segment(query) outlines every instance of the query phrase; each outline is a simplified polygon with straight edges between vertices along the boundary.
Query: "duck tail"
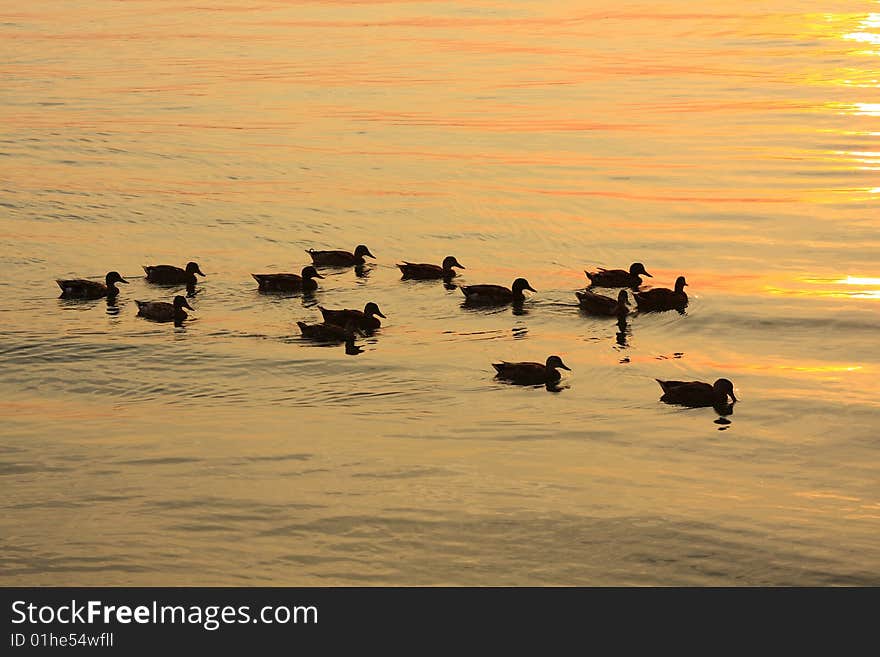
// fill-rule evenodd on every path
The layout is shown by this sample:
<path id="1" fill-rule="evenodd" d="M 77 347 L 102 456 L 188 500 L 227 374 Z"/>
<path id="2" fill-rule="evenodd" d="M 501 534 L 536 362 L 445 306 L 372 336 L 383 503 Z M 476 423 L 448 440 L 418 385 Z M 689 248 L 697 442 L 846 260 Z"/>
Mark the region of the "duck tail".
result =
<path id="1" fill-rule="evenodd" d="M 150 266 L 142 266 L 143 269 L 146 275 L 149 275 L 150 271 L 153 268 Z"/>
<path id="2" fill-rule="evenodd" d="M 56 279 L 56 282 L 63 291 L 65 288 L 65 281 L 58 279 Z"/>
<path id="3" fill-rule="evenodd" d="M 660 386 L 661 388 L 665 393 L 667 390 L 667 382 L 659 379 L 654 378 Z"/>
<path id="4" fill-rule="evenodd" d="M 305 322 L 301 321 L 296 322 L 302 332 L 305 333 L 306 330 L 308 326 Z"/>
<path id="5" fill-rule="evenodd" d="M 492 365 L 498 373 L 502 372 L 504 368 L 506 363 L 504 362 L 500 362 L 502 363 L 492 363 Z"/>

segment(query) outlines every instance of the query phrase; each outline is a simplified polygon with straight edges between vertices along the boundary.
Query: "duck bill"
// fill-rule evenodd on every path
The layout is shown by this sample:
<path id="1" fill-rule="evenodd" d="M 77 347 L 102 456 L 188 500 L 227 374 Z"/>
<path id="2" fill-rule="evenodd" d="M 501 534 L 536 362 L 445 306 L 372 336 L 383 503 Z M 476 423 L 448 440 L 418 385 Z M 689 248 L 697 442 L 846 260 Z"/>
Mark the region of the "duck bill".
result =
<path id="1" fill-rule="evenodd" d="M 376 259 L 376 258 L 371 252 L 367 251 L 363 254 L 371 258 Z"/>
<path id="2" fill-rule="evenodd" d="M 187 302 L 184 302 L 181 306 L 190 310 L 194 311 L 194 307 L 193 309 Z"/>
<path id="3" fill-rule="evenodd" d="M 377 310 L 376 315 L 383 318 L 387 318 L 382 312 Z"/>
<path id="4" fill-rule="evenodd" d="M 319 273 L 315 272 L 314 276 L 312 277 L 316 278 L 325 279 L 325 277 Z"/>
<path id="5" fill-rule="evenodd" d="M 568 371 L 571 371 L 571 369 L 567 366 L 566 365 L 561 363 L 559 366 L 559 368 L 564 369 Z"/>
<path id="6" fill-rule="evenodd" d="M 465 267 L 456 261 L 455 263 L 450 266 L 458 268 L 462 269 L 466 269 L 466 267 Z"/>
<path id="7" fill-rule="evenodd" d="M 734 393 L 732 392 L 729 393 L 731 398 L 734 403 L 738 402 L 738 401 Z"/>
<path id="8" fill-rule="evenodd" d="M 196 269 L 195 272 L 196 273 L 203 277 L 207 276 L 199 269 Z"/>
<path id="9" fill-rule="evenodd" d="M 125 284 L 129 284 L 129 282 L 123 278 L 121 277 L 116 281 Z"/>
<path id="10" fill-rule="evenodd" d="M 654 278 L 653 277 L 651 274 L 646 271 L 645 272 L 644 270 L 643 275 Z"/>

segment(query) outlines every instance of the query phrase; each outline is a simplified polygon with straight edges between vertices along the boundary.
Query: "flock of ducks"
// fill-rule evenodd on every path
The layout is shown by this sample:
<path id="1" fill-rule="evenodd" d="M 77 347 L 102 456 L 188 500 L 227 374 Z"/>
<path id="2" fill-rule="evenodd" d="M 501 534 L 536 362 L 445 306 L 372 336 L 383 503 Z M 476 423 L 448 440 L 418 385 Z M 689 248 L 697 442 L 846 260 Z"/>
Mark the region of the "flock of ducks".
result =
<path id="1" fill-rule="evenodd" d="M 589 314 L 615 317 L 621 322 L 630 313 L 628 288 L 640 312 L 682 311 L 688 303 L 685 276 L 678 276 L 673 289 L 656 288 L 640 291 L 642 276 L 651 277 L 642 263 L 636 262 L 627 269 L 600 269 L 584 272 L 590 282 L 585 290 L 576 292 L 580 307 Z M 353 252 L 338 250 L 307 250 L 314 264 L 303 267 L 300 274 L 288 273 L 252 274 L 261 292 L 312 292 L 318 288 L 317 279 L 324 279 L 316 267 L 357 267 L 365 264 L 364 257 L 375 258 L 365 245 L 358 245 Z M 368 302 L 363 310 L 319 308 L 324 321 L 315 325 L 297 321 L 303 337 L 321 341 L 344 342 L 348 353 L 358 353 L 361 349 L 354 345 L 357 334 L 367 334 L 381 327 L 380 318 L 386 318 L 375 302 Z M 657 380 L 663 392 L 660 401 L 692 407 L 713 407 L 720 413 L 729 415 L 736 400 L 731 380 L 721 378 L 714 382 Z M 558 355 L 550 355 L 545 362 L 501 362 L 492 364 L 498 379 L 521 385 L 538 385 L 553 386 L 561 380 L 560 370 L 570 370 Z M 525 278 L 516 278 L 510 288 L 488 284 L 459 286 L 466 303 L 483 305 L 520 304 L 525 300 L 524 290 L 536 292 Z M 95 299 L 103 298 L 114 299 L 119 293 L 116 283 L 128 283 L 117 271 L 108 272 L 103 283 L 85 279 L 56 280 L 64 298 Z M 189 262 L 184 268 L 168 265 L 144 266 L 146 281 L 160 285 L 185 285 L 191 293 L 200 276 L 205 276 L 196 262 Z M 139 316 L 158 322 L 173 322 L 178 326 L 188 317 L 184 309 L 193 310 L 184 296 L 176 295 L 171 302 L 135 301 Z M 403 279 L 442 280 L 448 286 L 457 273 L 454 269 L 466 269 L 452 256 L 446 256 L 441 265 L 406 262 L 398 265 Z M 592 292 L 591 287 L 621 288 L 616 298 Z"/>

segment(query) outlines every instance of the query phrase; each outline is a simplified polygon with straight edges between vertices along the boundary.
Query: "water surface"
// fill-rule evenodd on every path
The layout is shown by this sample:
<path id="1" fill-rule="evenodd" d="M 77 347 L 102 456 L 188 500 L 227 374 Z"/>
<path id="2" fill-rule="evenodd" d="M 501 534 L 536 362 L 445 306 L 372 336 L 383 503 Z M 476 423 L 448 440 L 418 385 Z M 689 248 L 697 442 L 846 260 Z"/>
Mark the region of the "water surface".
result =
<path id="1" fill-rule="evenodd" d="M 221 2 L 189 4 L 150 1 L 10 4 L 3 13 L 0 67 L 0 410 L 0 582 L 9 585 L 342 585 L 365 584 L 880 585 L 880 465 L 877 338 L 880 279 L 877 209 L 880 162 L 880 5 L 832 0 L 806 13 L 802 2 L 570 2 L 554 8 L 539 2 Z M 660 287 L 686 274 L 691 301 L 686 311 L 634 316 L 625 328 L 580 314 L 573 291 L 585 286 L 584 268 L 625 266 L 643 261 Z M 396 261 L 438 262 L 451 253 L 467 267 L 459 282 L 506 284 L 524 275 L 537 290 L 520 311 L 464 309 L 460 292 L 436 282 L 401 282 Z M 308 261 L 305 248 L 350 248 L 366 243 L 378 258 L 365 271 L 329 270 L 314 296 L 258 294 L 250 272 L 299 271 Z M 295 321 L 318 321 L 317 307 L 360 307 L 374 300 L 389 318 L 356 356 L 301 340 Z M 207 275 L 190 301 L 196 311 L 181 329 L 137 319 L 134 299 L 168 300 L 182 290 L 147 285 L 140 266 L 197 260 Z M 661 404 L 655 378 L 714 380 L 732 378 L 741 401 L 723 424 L 711 409 L 686 410 Z M 572 369 L 557 393 L 495 383 L 493 360 L 544 360 L 558 353 Z M 59 300 L 55 277 L 101 277 L 110 269 L 131 278 L 116 304 Z"/>

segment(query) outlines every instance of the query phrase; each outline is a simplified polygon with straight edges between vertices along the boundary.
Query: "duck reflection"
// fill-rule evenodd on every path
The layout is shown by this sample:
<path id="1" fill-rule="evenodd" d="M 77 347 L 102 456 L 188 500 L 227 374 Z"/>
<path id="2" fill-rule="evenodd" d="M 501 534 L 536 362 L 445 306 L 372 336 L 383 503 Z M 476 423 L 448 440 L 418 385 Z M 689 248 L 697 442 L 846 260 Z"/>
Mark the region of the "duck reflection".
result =
<path id="1" fill-rule="evenodd" d="M 111 316 L 118 316 L 120 313 L 120 309 L 117 297 L 113 296 L 114 297 L 106 297 L 106 313 Z"/>
<path id="2" fill-rule="evenodd" d="M 487 315 L 495 315 L 503 313 L 507 310 L 506 304 L 488 304 L 470 301 L 466 299 L 460 303 L 460 308 L 469 312 Z"/>
<path id="3" fill-rule="evenodd" d="M 344 348 L 346 355 L 352 355 L 350 356 L 358 355 L 364 351 L 363 348 L 355 344 L 353 337 L 345 341 Z"/>
<path id="4" fill-rule="evenodd" d="M 714 420 L 715 425 L 719 425 L 718 430 L 723 431 L 728 429 L 732 423 L 732 420 L 728 417 L 733 414 L 735 402 L 727 403 L 726 402 L 713 405 L 714 410 L 720 416 Z"/>
<path id="5" fill-rule="evenodd" d="M 627 340 L 627 339 L 631 334 L 631 327 L 627 322 L 625 317 L 620 317 L 617 321 L 616 343 L 620 346 L 625 348 L 629 346 Z"/>

